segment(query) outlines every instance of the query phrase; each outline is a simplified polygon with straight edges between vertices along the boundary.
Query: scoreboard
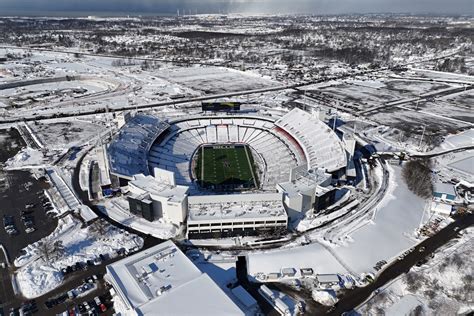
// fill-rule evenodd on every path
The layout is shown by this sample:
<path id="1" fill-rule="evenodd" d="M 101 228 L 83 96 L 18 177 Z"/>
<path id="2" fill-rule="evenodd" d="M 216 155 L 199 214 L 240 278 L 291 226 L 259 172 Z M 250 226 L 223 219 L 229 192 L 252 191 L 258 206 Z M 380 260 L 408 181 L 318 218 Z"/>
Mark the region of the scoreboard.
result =
<path id="1" fill-rule="evenodd" d="M 239 102 L 202 102 L 202 111 L 212 111 L 227 112 L 240 111 L 240 105 L 243 103 Z"/>

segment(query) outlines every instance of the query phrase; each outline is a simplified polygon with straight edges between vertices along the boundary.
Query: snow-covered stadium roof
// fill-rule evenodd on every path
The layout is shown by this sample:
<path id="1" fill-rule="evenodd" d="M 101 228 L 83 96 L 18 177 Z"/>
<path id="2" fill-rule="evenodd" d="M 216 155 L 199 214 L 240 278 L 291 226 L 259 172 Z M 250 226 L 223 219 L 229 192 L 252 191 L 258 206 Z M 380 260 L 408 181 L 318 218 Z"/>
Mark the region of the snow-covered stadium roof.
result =
<path id="1" fill-rule="evenodd" d="M 330 172 L 346 167 L 347 163 L 345 149 L 338 137 L 326 124 L 318 119 L 313 117 L 308 112 L 295 108 L 275 122 L 275 125 L 283 129 L 298 141 L 303 149 L 310 168 L 323 168 Z"/>
<path id="2" fill-rule="evenodd" d="M 169 124 L 152 115 L 137 114 L 125 124 L 108 147 L 109 160 L 111 173 L 124 177 L 129 178 L 136 174 L 149 174 L 147 163 L 147 156 L 150 147 L 158 136 L 169 127 Z"/>
<path id="3" fill-rule="evenodd" d="M 257 219 L 273 217 L 277 219 L 281 217 L 286 219 L 287 215 L 283 205 L 281 193 L 262 193 L 260 194 L 246 194 L 224 195 L 214 195 L 194 196 L 188 197 L 188 221 L 207 221 L 205 222 L 214 221 L 219 222 L 223 220 L 246 219 Z"/>
<path id="4" fill-rule="evenodd" d="M 167 241 L 158 245 L 116 262 L 107 266 L 107 278 L 126 305 L 124 310 L 119 311 L 126 315 L 245 315 L 236 304 L 212 281 L 208 275 L 201 272 L 182 252 L 172 241 Z"/>

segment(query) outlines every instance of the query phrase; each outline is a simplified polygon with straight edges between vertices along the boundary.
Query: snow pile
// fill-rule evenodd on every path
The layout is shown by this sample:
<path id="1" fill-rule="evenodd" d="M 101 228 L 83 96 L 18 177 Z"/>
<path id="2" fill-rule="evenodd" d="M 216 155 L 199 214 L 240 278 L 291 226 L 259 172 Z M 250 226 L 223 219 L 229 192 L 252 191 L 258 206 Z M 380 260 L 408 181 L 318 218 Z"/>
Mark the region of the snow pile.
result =
<path id="1" fill-rule="evenodd" d="M 59 221 L 58 226 L 54 232 L 49 236 L 43 238 L 40 242 L 51 243 L 59 241 L 62 245 L 63 250 L 56 254 L 50 255 L 51 259 L 45 262 L 44 255 L 39 249 L 39 242 L 30 245 L 24 248 L 24 254 L 15 259 L 14 263 L 19 269 L 17 270 L 16 277 L 21 293 L 28 298 L 32 298 L 37 297 L 52 290 L 60 285 L 63 280 L 61 269 L 79 262 L 85 262 L 88 260 L 92 260 L 101 254 L 111 257 L 116 256 L 116 251 L 122 248 L 129 250 L 140 249 L 143 245 L 143 239 L 137 236 L 116 228 L 107 223 L 99 221 L 86 228 L 81 228 L 81 222 L 71 216 L 67 216 Z"/>
<path id="2" fill-rule="evenodd" d="M 316 289 L 312 291 L 312 299 L 319 303 L 326 306 L 333 306 L 338 300 L 334 292 L 333 291 L 319 290 Z"/>
<path id="3" fill-rule="evenodd" d="M 6 163 L 7 169 L 15 169 L 29 167 L 43 167 L 45 163 L 45 160 L 42 152 L 29 147 L 26 147 L 21 150 L 13 157 L 9 159 Z"/>

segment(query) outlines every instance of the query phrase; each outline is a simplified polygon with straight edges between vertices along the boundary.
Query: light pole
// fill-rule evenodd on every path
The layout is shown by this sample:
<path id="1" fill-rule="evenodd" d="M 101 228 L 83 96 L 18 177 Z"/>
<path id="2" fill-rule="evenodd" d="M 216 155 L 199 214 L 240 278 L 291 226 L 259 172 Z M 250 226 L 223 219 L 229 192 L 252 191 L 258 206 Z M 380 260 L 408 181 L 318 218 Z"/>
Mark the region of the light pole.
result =
<path id="1" fill-rule="evenodd" d="M 423 129 L 422 134 L 420 139 L 419 148 L 421 150 L 422 143 L 426 127 L 427 126 L 423 125 Z"/>

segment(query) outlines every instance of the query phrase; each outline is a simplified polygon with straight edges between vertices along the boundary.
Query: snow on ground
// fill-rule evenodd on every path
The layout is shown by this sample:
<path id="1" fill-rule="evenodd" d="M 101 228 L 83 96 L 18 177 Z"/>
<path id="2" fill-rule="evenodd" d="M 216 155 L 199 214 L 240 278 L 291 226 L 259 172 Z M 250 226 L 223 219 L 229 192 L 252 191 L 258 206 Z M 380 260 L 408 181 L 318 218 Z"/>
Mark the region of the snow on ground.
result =
<path id="1" fill-rule="evenodd" d="M 394 257 L 404 250 L 411 247 L 415 244 L 414 235 L 415 230 L 419 227 L 424 212 L 425 204 L 425 200 L 417 196 L 410 191 L 401 176 L 401 168 L 397 166 L 391 166 L 391 173 L 390 187 L 387 194 L 378 206 L 374 218 L 364 226 L 351 233 L 346 244 L 333 249 L 339 257 L 354 270 L 358 273 L 364 273 L 372 271 L 374 265 L 381 260 L 386 260 Z"/>
<path id="2" fill-rule="evenodd" d="M 56 255 L 54 254 L 50 255 L 50 260 L 46 260 L 44 254 L 39 250 L 39 241 L 24 248 L 24 254 L 15 259 L 14 264 L 18 269 L 16 272 L 16 279 L 21 293 L 27 298 L 32 298 L 37 297 L 50 291 L 59 286 L 63 280 L 61 269 L 79 262 L 84 262 L 95 259 L 100 254 L 111 257 L 116 256 L 116 251 L 122 248 L 129 250 L 133 250 L 140 249 L 143 245 L 143 239 L 137 236 L 118 229 L 104 222 L 96 222 L 103 227 L 104 231 L 101 233 L 93 229 L 94 225 L 85 228 L 81 228 L 81 222 L 69 215 L 59 220 L 58 226 L 54 232 L 49 236 L 43 238 L 40 242 L 51 243 L 58 241 L 62 244 L 64 251 Z"/>
<path id="3" fill-rule="evenodd" d="M 255 276 L 260 273 L 268 274 L 271 273 L 280 273 L 282 268 L 296 268 L 298 277 L 300 274 L 299 268 L 312 268 L 315 274 L 331 274 L 338 273 L 342 274 L 346 273 L 346 269 L 336 260 L 329 251 L 320 244 L 315 243 L 308 245 L 286 249 L 274 250 L 259 252 L 249 253 L 247 257 L 248 276 Z"/>
<path id="4" fill-rule="evenodd" d="M 172 224 L 163 222 L 159 220 L 151 222 L 143 218 L 130 214 L 127 200 L 123 198 L 114 198 L 105 200 L 104 204 L 99 206 L 99 209 L 111 219 L 126 226 L 146 234 L 148 234 L 161 239 L 169 239 L 177 236 L 180 232 L 178 228 Z"/>
<path id="5" fill-rule="evenodd" d="M 40 140 L 44 144 L 50 149 L 56 149 L 60 150 L 74 146 L 81 146 L 105 131 L 105 127 L 100 125 L 91 123 L 87 121 L 74 119 L 72 120 L 65 120 L 61 121 L 32 124 L 30 126 L 34 133 Z"/>
<path id="6" fill-rule="evenodd" d="M 474 311 L 473 298 L 474 288 L 473 277 L 472 251 L 474 244 L 474 228 L 470 227 L 463 231 L 461 236 L 439 249 L 433 258 L 428 258 L 427 262 L 419 267 L 414 267 L 407 273 L 381 288 L 379 294 L 374 296 L 357 310 L 363 315 L 412 315 L 416 311 L 421 315 L 455 315 L 461 311 Z"/>
<path id="7" fill-rule="evenodd" d="M 246 90 L 250 90 L 278 85 L 278 83 L 264 78 L 253 73 L 249 73 L 221 67 L 190 67 L 186 68 L 183 67 L 179 68 L 161 69 L 159 76 L 172 82 L 178 83 L 196 90 L 203 91 L 207 93 L 220 93 L 232 91 Z"/>
<path id="8" fill-rule="evenodd" d="M 404 296 L 397 302 L 385 310 L 385 315 L 388 316 L 392 316 L 411 315 L 411 312 L 415 310 L 418 306 L 423 304 L 416 296 L 412 295 L 409 294 Z"/>
<path id="9" fill-rule="evenodd" d="M 25 147 L 20 151 L 13 157 L 7 160 L 6 165 L 7 169 L 11 170 L 14 169 L 18 169 L 32 167 L 44 167 L 46 163 L 42 152 L 29 147 Z"/>

